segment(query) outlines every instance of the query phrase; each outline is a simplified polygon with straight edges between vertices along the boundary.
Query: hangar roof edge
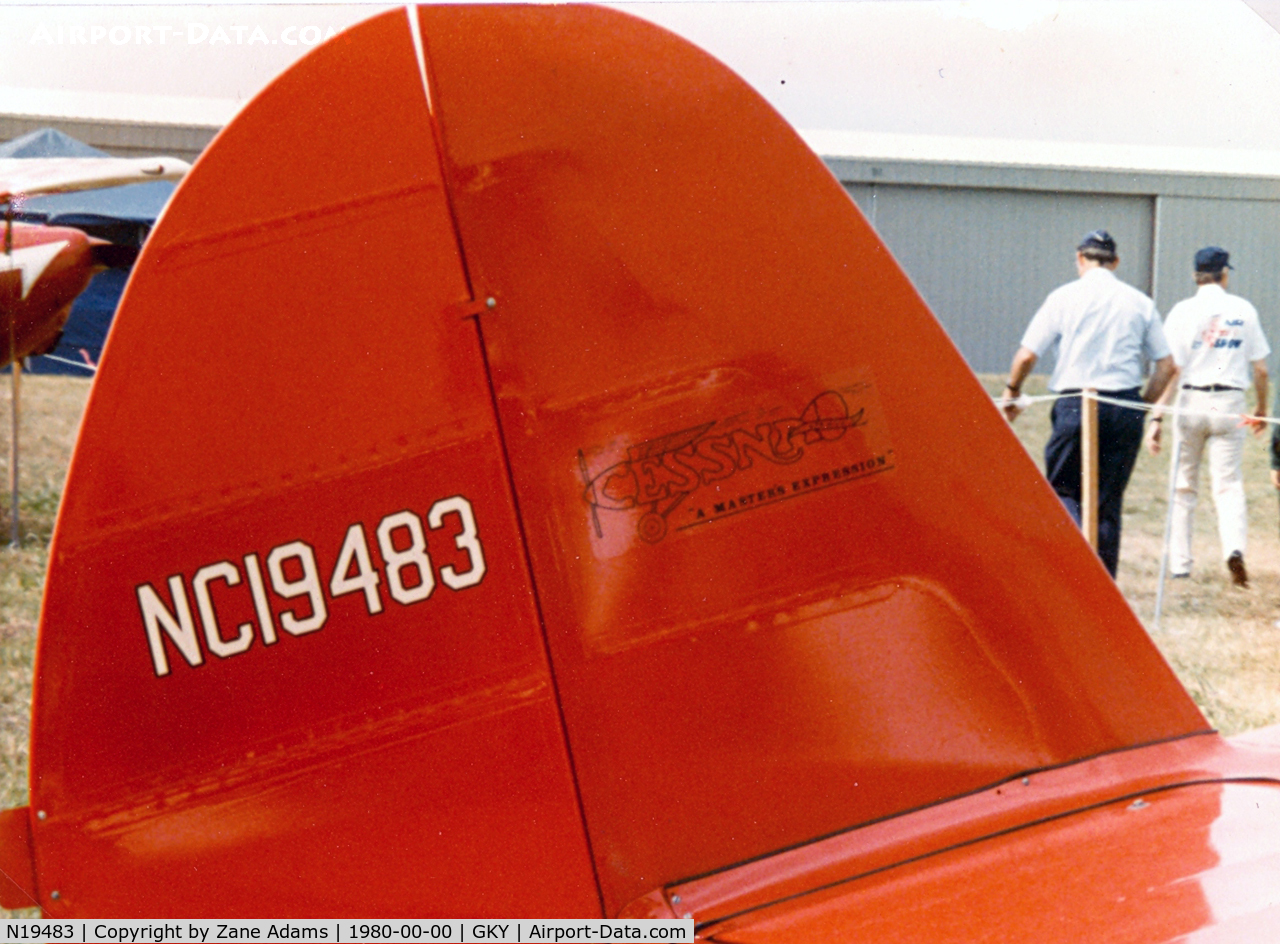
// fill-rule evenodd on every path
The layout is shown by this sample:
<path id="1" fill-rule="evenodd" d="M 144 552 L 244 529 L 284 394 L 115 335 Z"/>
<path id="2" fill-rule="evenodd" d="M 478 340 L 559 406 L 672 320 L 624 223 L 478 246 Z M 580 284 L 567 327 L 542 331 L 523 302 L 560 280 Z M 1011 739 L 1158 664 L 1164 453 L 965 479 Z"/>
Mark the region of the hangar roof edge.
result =
<path id="1" fill-rule="evenodd" d="M 1174 196 L 1280 200 L 1280 151 L 1154 146 L 820 130 L 800 130 L 800 135 L 843 182 L 1129 193 Z"/>

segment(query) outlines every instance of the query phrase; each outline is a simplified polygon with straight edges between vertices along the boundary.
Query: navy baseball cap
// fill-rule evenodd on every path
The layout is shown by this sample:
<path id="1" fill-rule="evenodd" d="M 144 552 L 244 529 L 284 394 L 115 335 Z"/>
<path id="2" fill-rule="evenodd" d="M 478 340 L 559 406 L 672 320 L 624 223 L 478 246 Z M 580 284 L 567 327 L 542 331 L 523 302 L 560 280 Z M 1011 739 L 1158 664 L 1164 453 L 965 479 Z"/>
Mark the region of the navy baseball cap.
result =
<path id="1" fill-rule="evenodd" d="M 1105 230 L 1099 229 L 1086 234 L 1076 249 L 1081 252 L 1091 249 L 1112 254 L 1116 254 L 1116 243 L 1113 237 Z"/>
<path id="2" fill-rule="evenodd" d="M 1226 269 L 1234 269 L 1229 263 L 1229 253 L 1220 247 L 1210 246 L 1197 251 L 1194 258 L 1195 271 L 1199 273 L 1216 273 Z"/>

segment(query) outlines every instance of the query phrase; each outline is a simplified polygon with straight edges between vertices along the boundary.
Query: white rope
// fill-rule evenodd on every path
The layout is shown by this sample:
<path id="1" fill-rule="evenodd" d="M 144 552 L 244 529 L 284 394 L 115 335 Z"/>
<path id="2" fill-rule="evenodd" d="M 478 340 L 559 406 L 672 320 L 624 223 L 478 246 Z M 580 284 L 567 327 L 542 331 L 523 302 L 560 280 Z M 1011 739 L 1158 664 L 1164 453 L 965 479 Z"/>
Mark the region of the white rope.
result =
<path id="1" fill-rule="evenodd" d="M 1001 397 L 993 397 L 993 401 L 999 406 L 1011 404 L 1015 406 L 1021 411 L 1037 403 L 1050 402 L 1069 397 L 1090 397 L 1098 402 L 1145 412 L 1159 411 L 1160 416 L 1190 416 L 1211 417 L 1238 416 L 1242 424 L 1260 422 L 1270 425 L 1280 425 L 1280 418 L 1270 417 L 1259 417 L 1247 414 L 1228 414 L 1217 411 L 1191 410 L 1166 405 L 1160 406 L 1142 401 L 1123 400 L 1092 393 L 1081 392 L 1035 396 L 1023 395 L 1011 400 L 1006 400 Z"/>
<path id="2" fill-rule="evenodd" d="M 46 359 L 88 370 L 91 373 L 96 373 L 96 367 L 87 363 L 79 362 L 50 354 L 38 355 Z"/>

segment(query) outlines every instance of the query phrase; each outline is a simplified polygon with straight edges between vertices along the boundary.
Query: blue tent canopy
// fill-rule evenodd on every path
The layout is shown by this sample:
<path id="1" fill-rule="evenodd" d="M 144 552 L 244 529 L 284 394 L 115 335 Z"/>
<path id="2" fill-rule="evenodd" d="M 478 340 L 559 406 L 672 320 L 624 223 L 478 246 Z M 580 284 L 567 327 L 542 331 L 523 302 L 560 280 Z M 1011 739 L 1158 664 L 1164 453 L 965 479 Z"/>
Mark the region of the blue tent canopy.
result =
<path id="1" fill-rule="evenodd" d="M 78 157 L 106 157 L 110 155 L 103 151 L 76 139 L 54 128 L 46 127 L 31 132 L 0 145 L 0 158 Z"/>
<path id="2" fill-rule="evenodd" d="M 97 237 L 121 244 L 140 246 L 176 186 L 170 181 L 153 181 L 138 184 L 15 200 L 15 217 L 23 221 L 75 227 Z M 96 275 L 73 306 L 61 340 L 50 356 L 31 358 L 29 369 L 34 373 L 61 373 L 89 376 L 86 359 L 96 364 L 128 274 L 119 270 L 109 270 Z M 106 157 L 110 155 L 53 128 L 42 128 L 0 145 L 0 158 L 85 157 Z"/>

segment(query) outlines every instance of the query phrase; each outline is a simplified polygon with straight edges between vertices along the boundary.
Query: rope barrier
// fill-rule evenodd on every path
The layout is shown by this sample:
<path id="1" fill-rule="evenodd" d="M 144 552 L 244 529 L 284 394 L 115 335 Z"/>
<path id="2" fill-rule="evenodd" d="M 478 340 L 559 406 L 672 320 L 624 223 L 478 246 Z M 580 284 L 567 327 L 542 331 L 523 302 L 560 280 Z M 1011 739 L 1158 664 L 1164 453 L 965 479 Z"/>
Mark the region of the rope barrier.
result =
<path id="1" fill-rule="evenodd" d="M 1227 414 L 1217 411 L 1191 410 L 1167 405 L 1158 407 L 1154 404 L 1143 401 L 1124 400 L 1081 391 L 1073 393 L 1050 394 L 1037 396 L 1023 395 L 1011 400 L 1006 400 L 999 396 L 993 397 L 993 402 L 998 406 L 1012 404 L 1022 411 L 1037 403 L 1050 402 L 1071 397 L 1090 397 L 1098 402 L 1145 412 L 1151 412 L 1158 409 L 1161 416 L 1191 416 L 1210 417 L 1239 416 L 1242 425 L 1259 422 L 1271 425 L 1280 425 L 1280 418 L 1272 417 L 1259 417 L 1247 414 Z"/>
<path id="2" fill-rule="evenodd" d="M 79 362 L 50 354 L 40 355 L 45 359 L 87 370 L 91 373 L 96 374 L 96 367 L 90 364 Z"/>
<path id="3" fill-rule="evenodd" d="M 1000 396 L 992 397 L 998 408 L 1013 404 L 1021 412 L 1038 403 L 1052 402 L 1069 397 L 1076 397 L 1148 413 L 1158 410 L 1160 416 L 1189 416 L 1219 418 L 1237 416 L 1241 426 L 1253 426 L 1257 430 L 1257 424 L 1280 425 L 1280 418 L 1225 413 L 1218 411 L 1192 410 L 1169 405 L 1157 405 L 1143 401 L 1123 400 L 1088 391 L 1078 391 L 1070 393 L 1052 393 L 1038 396 L 1022 395 L 1009 401 Z M 1183 438 L 1175 434 L 1173 459 L 1170 465 L 1168 507 L 1162 544 L 1162 550 L 1153 623 L 1158 628 L 1160 624 L 1167 567 L 1177 475 Z M 1280 621 L 1276 621 L 1276 626 L 1280 627 Z"/>

